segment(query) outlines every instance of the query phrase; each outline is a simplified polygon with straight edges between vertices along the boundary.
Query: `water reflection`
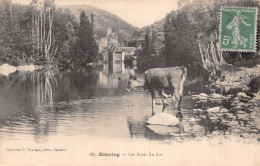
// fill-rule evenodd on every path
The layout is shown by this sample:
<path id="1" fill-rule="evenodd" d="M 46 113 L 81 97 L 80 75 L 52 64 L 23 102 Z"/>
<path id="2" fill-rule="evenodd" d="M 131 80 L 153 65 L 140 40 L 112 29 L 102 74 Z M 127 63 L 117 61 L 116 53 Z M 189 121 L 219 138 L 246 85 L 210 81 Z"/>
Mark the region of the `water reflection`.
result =
<path id="1" fill-rule="evenodd" d="M 72 121 L 81 121 L 87 111 L 90 116 L 86 118 L 93 118 L 92 128 L 97 124 L 93 123 L 98 120 L 94 117 L 99 114 L 96 112 L 100 110 L 103 111 L 112 109 L 108 115 L 104 114 L 108 120 L 112 115 L 118 118 L 118 114 L 114 114 L 123 109 L 124 101 L 121 96 L 125 93 L 125 86 L 129 77 L 127 72 L 130 68 L 125 68 L 125 64 L 113 64 L 112 71 L 107 69 L 112 66 L 105 65 L 101 67 L 89 68 L 83 68 L 72 71 L 71 70 L 61 71 L 57 69 L 45 69 L 33 72 L 17 72 L 7 77 L 0 77 L 0 132 L 8 138 L 18 136 L 13 139 L 19 138 L 19 134 L 33 134 L 37 142 L 47 141 L 47 135 L 65 133 L 64 128 Z M 105 99 L 110 102 L 102 101 L 102 100 Z M 112 105 L 118 104 L 116 108 Z M 101 123 L 105 123 L 102 121 L 103 117 L 101 119 Z M 120 96 L 118 97 L 110 97 L 112 96 Z"/>
<path id="2" fill-rule="evenodd" d="M 173 104 L 169 103 L 170 105 L 165 108 L 164 112 L 172 115 L 177 117 L 180 121 L 179 125 L 173 126 L 151 125 L 147 125 L 146 122 L 151 116 L 150 95 L 148 92 L 146 95 L 141 97 L 148 99 L 139 104 L 135 101 L 140 99 L 142 94 L 136 95 L 134 99 L 129 98 L 130 103 L 136 103 L 127 108 L 128 115 L 127 113 L 127 120 L 129 131 L 131 138 L 137 138 L 144 137 L 150 140 L 156 140 L 167 141 L 172 140 L 181 142 L 185 139 L 194 138 L 200 138 L 206 135 L 205 134 L 207 129 L 200 125 L 197 121 L 193 120 L 194 116 L 191 110 L 191 101 L 187 98 L 184 99 L 182 109 L 181 111 L 175 110 Z M 160 113 L 162 109 L 161 110 L 162 105 L 155 105 L 155 114 Z M 157 99 L 156 103 L 157 102 L 161 99 Z"/>
<path id="3" fill-rule="evenodd" d="M 174 126 L 170 126 L 154 125 L 146 125 L 146 135 L 148 138 L 158 140 L 156 139 L 165 140 L 170 140 L 168 139 L 175 140 L 182 139 L 187 136 L 186 135 L 186 134 L 183 123 L 183 116 L 181 111 L 176 111 L 178 110 L 174 111 L 175 116 L 180 120 L 180 123 L 178 125 Z"/>
<path id="4" fill-rule="evenodd" d="M 122 85 L 121 82 L 128 79 L 129 76 L 127 72 L 126 74 L 126 70 L 130 70 L 129 69 L 125 69 L 125 65 L 124 63 L 120 63 L 118 64 L 104 64 L 103 67 L 102 71 L 99 72 L 99 85 L 103 87 L 110 88 L 117 88 Z"/>
<path id="5" fill-rule="evenodd" d="M 97 67 L 63 71 L 56 69 L 45 69 L 33 72 L 17 72 L 7 77 L 0 77 L 0 127 L 1 139 L 21 139 L 23 134 L 31 137 L 37 142 L 47 142 L 51 135 L 60 136 L 77 136 L 81 135 L 131 139 L 136 138 L 144 138 L 148 140 L 153 140 L 172 141 L 170 140 L 182 141 L 186 139 L 199 139 L 202 137 L 210 135 L 215 131 L 225 135 L 226 128 L 211 123 L 206 115 L 203 121 L 204 114 L 198 115 L 192 111 L 193 107 L 205 108 L 215 106 L 216 103 L 194 103 L 186 93 L 181 108 L 181 112 L 175 110 L 171 102 L 165 110 L 165 112 L 173 115 L 180 119 L 180 124 L 172 127 L 164 126 L 146 125 L 146 121 L 151 117 L 151 98 L 150 93 L 141 89 L 128 93 L 125 90 L 128 82 L 129 72 L 133 68 L 120 64 L 113 64 L 113 66 L 107 64 Z M 186 88 L 186 92 L 191 89 L 196 93 L 201 92 L 209 93 L 210 89 L 215 87 L 208 87 L 200 85 L 192 85 Z M 155 112 L 162 112 L 162 105 L 155 105 Z M 223 103 L 217 103 L 217 104 L 226 105 Z M 200 77 L 204 77 L 203 72 Z"/>

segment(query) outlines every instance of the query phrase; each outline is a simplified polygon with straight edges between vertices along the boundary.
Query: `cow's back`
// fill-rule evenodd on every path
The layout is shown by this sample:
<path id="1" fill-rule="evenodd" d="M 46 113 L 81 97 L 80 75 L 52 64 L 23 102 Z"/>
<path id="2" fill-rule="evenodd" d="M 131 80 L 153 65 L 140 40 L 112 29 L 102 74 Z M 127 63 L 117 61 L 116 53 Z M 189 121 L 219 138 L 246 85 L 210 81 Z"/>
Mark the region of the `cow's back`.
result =
<path id="1" fill-rule="evenodd" d="M 152 89 L 150 88 L 159 89 L 164 89 L 170 86 L 172 86 L 172 82 L 173 83 L 179 84 L 181 80 L 183 74 L 183 70 L 182 67 L 168 67 L 166 68 L 156 68 L 150 69 L 145 72 L 145 80 L 144 89 Z M 186 69 L 185 66 L 184 68 Z"/>

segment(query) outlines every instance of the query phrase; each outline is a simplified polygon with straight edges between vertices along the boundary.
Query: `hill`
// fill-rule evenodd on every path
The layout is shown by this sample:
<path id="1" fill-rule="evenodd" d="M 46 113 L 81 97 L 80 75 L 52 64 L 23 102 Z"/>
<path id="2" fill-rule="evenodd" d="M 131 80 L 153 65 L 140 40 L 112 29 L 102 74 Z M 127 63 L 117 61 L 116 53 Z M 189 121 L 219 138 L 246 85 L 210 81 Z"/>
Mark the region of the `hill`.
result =
<path id="1" fill-rule="evenodd" d="M 95 17 L 95 25 L 94 30 L 97 39 L 102 37 L 105 36 L 108 28 L 111 27 L 113 31 L 113 32 L 117 32 L 119 41 L 121 41 L 128 40 L 132 35 L 138 28 L 133 26 L 130 24 L 126 22 L 117 16 L 101 9 L 93 7 L 86 5 L 72 5 L 68 6 L 60 6 L 61 9 L 69 9 L 70 11 L 77 19 L 79 22 L 79 17 L 81 12 L 84 10 L 86 14 L 86 15 L 90 16 L 92 12 Z"/>
<path id="2" fill-rule="evenodd" d="M 152 24 L 148 26 L 146 26 L 142 28 L 138 31 L 134 33 L 130 40 L 133 43 L 143 43 L 145 39 L 145 36 L 147 28 L 148 28 L 150 32 L 149 37 L 151 41 L 152 39 L 152 44 L 156 52 L 157 56 L 159 55 L 162 50 L 162 49 L 164 46 L 164 25 L 166 21 L 166 17 L 168 16 L 165 16 L 164 18 L 160 20 L 155 22 Z M 173 11 L 166 15 L 175 15 L 175 11 Z"/>

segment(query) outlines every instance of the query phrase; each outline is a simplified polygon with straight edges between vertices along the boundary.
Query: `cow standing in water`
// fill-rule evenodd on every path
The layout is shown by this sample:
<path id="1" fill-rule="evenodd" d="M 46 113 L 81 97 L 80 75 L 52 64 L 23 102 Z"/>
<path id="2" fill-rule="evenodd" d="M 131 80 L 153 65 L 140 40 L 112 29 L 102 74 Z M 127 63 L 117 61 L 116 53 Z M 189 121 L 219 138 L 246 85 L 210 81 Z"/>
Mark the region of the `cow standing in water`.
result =
<path id="1" fill-rule="evenodd" d="M 152 111 L 154 106 L 155 90 L 158 90 L 159 95 L 162 100 L 164 109 L 166 105 L 164 101 L 166 97 L 166 96 L 163 92 L 163 90 L 171 91 L 170 92 L 173 97 L 173 93 L 175 97 L 175 108 L 180 110 L 180 107 L 182 99 L 183 93 L 184 83 L 186 79 L 187 75 L 187 71 L 186 67 L 183 66 L 179 67 L 174 67 L 160 68 L 156 68 L 150 69 L 145 72 L 145 78 L 144 83 L 143 85 L 142 81 L 138 80 L 136 76 L 134 77 L 130 75 L 130 77 L 127 88 L 127 91 L 130 91 L 131 89 L 136 87 L 142 85 L 144 89 L 150 90 L 152 99 Z"/>

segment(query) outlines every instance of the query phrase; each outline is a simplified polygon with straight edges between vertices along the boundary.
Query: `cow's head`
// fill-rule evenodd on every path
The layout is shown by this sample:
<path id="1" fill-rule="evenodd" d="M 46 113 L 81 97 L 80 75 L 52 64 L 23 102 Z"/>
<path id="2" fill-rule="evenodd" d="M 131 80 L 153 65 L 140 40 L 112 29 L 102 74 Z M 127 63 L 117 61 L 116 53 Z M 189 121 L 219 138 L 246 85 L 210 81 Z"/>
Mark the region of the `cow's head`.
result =
<path id="1" fill-rule="evenodd" d="M 126 91 L 129 92 L 133 89 L 138 87 L 142 87 L 143 85 L 143 81 L 140 80 L 135 74 L 134 70 L 132 70 L 128 73 L 130 74 L 129 77 L 128 83 L 127 86 Z"/>

